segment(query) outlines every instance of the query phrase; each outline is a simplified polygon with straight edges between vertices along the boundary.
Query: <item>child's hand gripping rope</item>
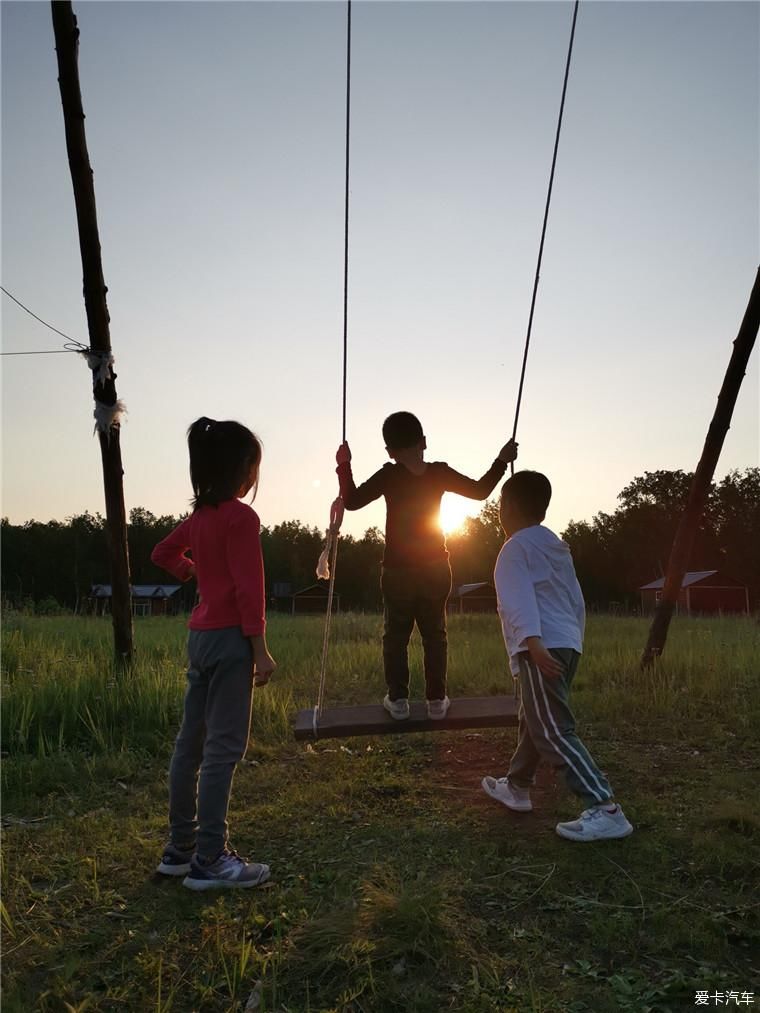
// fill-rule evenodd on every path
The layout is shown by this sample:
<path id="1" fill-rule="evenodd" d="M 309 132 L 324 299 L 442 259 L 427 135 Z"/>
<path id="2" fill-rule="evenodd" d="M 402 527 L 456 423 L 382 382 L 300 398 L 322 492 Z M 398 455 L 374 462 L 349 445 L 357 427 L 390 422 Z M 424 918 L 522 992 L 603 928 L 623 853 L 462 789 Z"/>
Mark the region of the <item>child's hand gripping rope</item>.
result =
<path id="1" fill-rule="evenodd" d="M 506 464 L 510 464 L 514 462 L 518 455 L 518 444 L 514 439 L 510 439 L 501 449 L 496 457 Z"/>

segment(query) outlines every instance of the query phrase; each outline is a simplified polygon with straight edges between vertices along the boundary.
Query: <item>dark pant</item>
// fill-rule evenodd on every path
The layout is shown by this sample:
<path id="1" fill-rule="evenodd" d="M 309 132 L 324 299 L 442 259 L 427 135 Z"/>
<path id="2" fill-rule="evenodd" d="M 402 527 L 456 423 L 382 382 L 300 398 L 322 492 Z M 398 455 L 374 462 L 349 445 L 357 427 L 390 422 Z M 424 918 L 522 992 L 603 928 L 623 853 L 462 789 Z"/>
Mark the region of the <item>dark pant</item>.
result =
<path id="1" fill-rule="evenodd" d="M 383 653 L 385 677 L 390 700 L 409 698 L 408 644 L 416 621 L 423 642 L 426 695 L 427 700 L 441 700 L 446 694 L 447 646 L 446 605 L 451 589 L 451 571 L 447 559 L 427 565 L 407 568 L 383 567 L 381 584 L 384 600 L 384 622 Z"/>
<path id="2" fill-rule="evenodd" d="M 226 845 L 228 836 L 227 811 L 235 766 L 245 753 L 249 737 L 252 694 L 252 644 L 238 627 L 204 631 L 190 630 L 188 645 L 189 662 L 183 719 L 170 765 L 169 784 L 170 806 L 169 816 L 171 841 L 175 846 L 190 849 L 197 844 L 197 853 L 205 858 L 215 858 Z"/>
<path id="3" fill-rule="evenodd" d="M 527 651 L 519 654 L 519 679 L 521 700 L 519 718 L 518 745 L 512 757 L 508 774 L 509 779 L 516 787 L 527 789 L 532 783 L 539 763 L 542 759 L 561 771 L 570 790 L 580 797 L 587 806 L 599 805 L 610 800 L 613 795 L 609 782 L 597 766 L 575 730 L 575 719 L 569 704 L 570 689 L 581 656 L 573 649 L 551 649 L 550 653 L 566 665 L 564 674 L 558 678 L 546 678 L 531 660 Z"/>

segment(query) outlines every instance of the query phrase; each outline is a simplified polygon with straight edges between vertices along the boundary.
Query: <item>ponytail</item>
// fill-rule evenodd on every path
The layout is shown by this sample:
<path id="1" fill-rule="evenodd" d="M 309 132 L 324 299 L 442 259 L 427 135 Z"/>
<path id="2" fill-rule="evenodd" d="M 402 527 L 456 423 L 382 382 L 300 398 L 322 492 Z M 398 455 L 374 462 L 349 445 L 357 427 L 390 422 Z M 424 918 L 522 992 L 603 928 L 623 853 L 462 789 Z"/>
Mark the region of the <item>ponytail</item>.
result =
<path id="1" fill-rule="evenodd" d="M 190 463 L 190 475 L 193 492 L 193 510 L 205 505 L 217 506 L 221 502 L 233 498 L 250 473 L 251 468 L 259 464 L 261 457 L 261 443 L 249 429 L 234 421 L 218 421 L 202 416 L 189 427 L 187 434 Z M 257 481 L 254 485 L 254 496 L 256 491 Z"/>

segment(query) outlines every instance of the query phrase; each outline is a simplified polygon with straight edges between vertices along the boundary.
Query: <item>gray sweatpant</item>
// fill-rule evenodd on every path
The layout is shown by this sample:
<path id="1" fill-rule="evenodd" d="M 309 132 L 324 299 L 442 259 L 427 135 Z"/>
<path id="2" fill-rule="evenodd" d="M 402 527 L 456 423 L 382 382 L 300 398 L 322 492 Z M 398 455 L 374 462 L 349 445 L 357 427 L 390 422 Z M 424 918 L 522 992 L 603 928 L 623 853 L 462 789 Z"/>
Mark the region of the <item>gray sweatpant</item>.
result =
<path id="1" fill-rule="evenodd" d="M 196 849 L 200 857 L 214 859 L 226 845 L 228 837 L 227 811 L 235 765 L 245 755 L 250 728 L 253 670 L 252 644 L 239 627 L 205 631 L 191 630 L 188 641 L 189 663 L 182 724 L 177 737 L 169 771 L 169 818 L 171 843 L 182 850 Z"/>
<path id="2" fill-rule="evenodd" d="M 580 658 L 579 653 L 571 649 L 551 649 L 550 653 L 565 664 L 565 673 L 559 678 L 544 677 L 525 651 L 518 654 L 521 703 L 519 714 L 518 744 L 510 763 L 508 778 L 517 788 L 528 788 L 532 783 L 539 763 L 542 759 L 561 771 L 569 788 L 584 801 L 587 807 L 607 802 L 613 795 L 611 786 L 595 763 L 575 730 L 575 719 L 569 704 L 569 692 Z"/>

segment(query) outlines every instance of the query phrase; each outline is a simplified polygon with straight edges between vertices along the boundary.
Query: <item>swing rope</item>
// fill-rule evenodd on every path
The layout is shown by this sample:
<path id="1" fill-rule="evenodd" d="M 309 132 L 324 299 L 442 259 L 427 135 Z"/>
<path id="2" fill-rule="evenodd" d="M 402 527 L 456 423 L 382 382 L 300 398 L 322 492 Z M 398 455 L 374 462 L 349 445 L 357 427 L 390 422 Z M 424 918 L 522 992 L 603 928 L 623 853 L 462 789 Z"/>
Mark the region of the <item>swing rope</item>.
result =
<path id="1" fill-rule="evenodd" d="M 533 321 L 550 206 L 560 137 L 562 125 L 566 93 L 572 54 L 576 24 L 580 0 L 575 0 L 570 37 L 567 56 L 554 147 L 537 262 L 532 294 L 526 338 L 524 349 L 512 436 L 512 440 L 516 439 L 520 411 Z M 511 473 L 514 474 L 514 462 L 511 462 Z"/>
<path id="2" fill-rule="evenodd" d="M 351 66 L 351 0 L 347 0 L 347 45 L 346 68 L 346 115 L 345 138 L 345 194 L 344 217 L 344 275 L 343 298 L 343 361 L 342 384 L 342 441 L 346 442 L 347 392 L 347 359 L 348 343 L 347 336 L 348 312 L 349 233 L 350 137 L 350 100 Z"/>
<path id="3" fill-rule="evenodd" d="M 326 682 L 327 661 L 330 629 L 331 623 L 339 533 L 344 511 L 342 498 L 338 497 L 334 501 L 331 507 L 330 525 L 328 529 L 325 547 L 320 557 L 317 567 L 317 576 L 323 579 L 329 577 L 328 595 L 326 607 L 326 617 L 324 630 L 318 694 L 313 714 L 313 734 L 317 738 L 318 720 L 322 711 Z"/>
<path id="4" fill-rule="evenodd" d="M 343 322 L 342 403 L 342 442 L 346 443 L 347 429 L 347 386 L 349 231 L 350 163 L 350 95 L 351 73 L 351 24 L 352 0 L 347 0 L 346 45 L 346 90 L 344 236 Z M 332 613 L 339 534 L 344 512 L 343 502 L 340 496 L 332 504 L 325 546 L 317 566 L 317 576 L 321 579 L 329 578 L 318 695 L 313 712 L 313 737 L 318 737 L 318 723 L 322 710 L 326 685 L 327 661 Z"/>

